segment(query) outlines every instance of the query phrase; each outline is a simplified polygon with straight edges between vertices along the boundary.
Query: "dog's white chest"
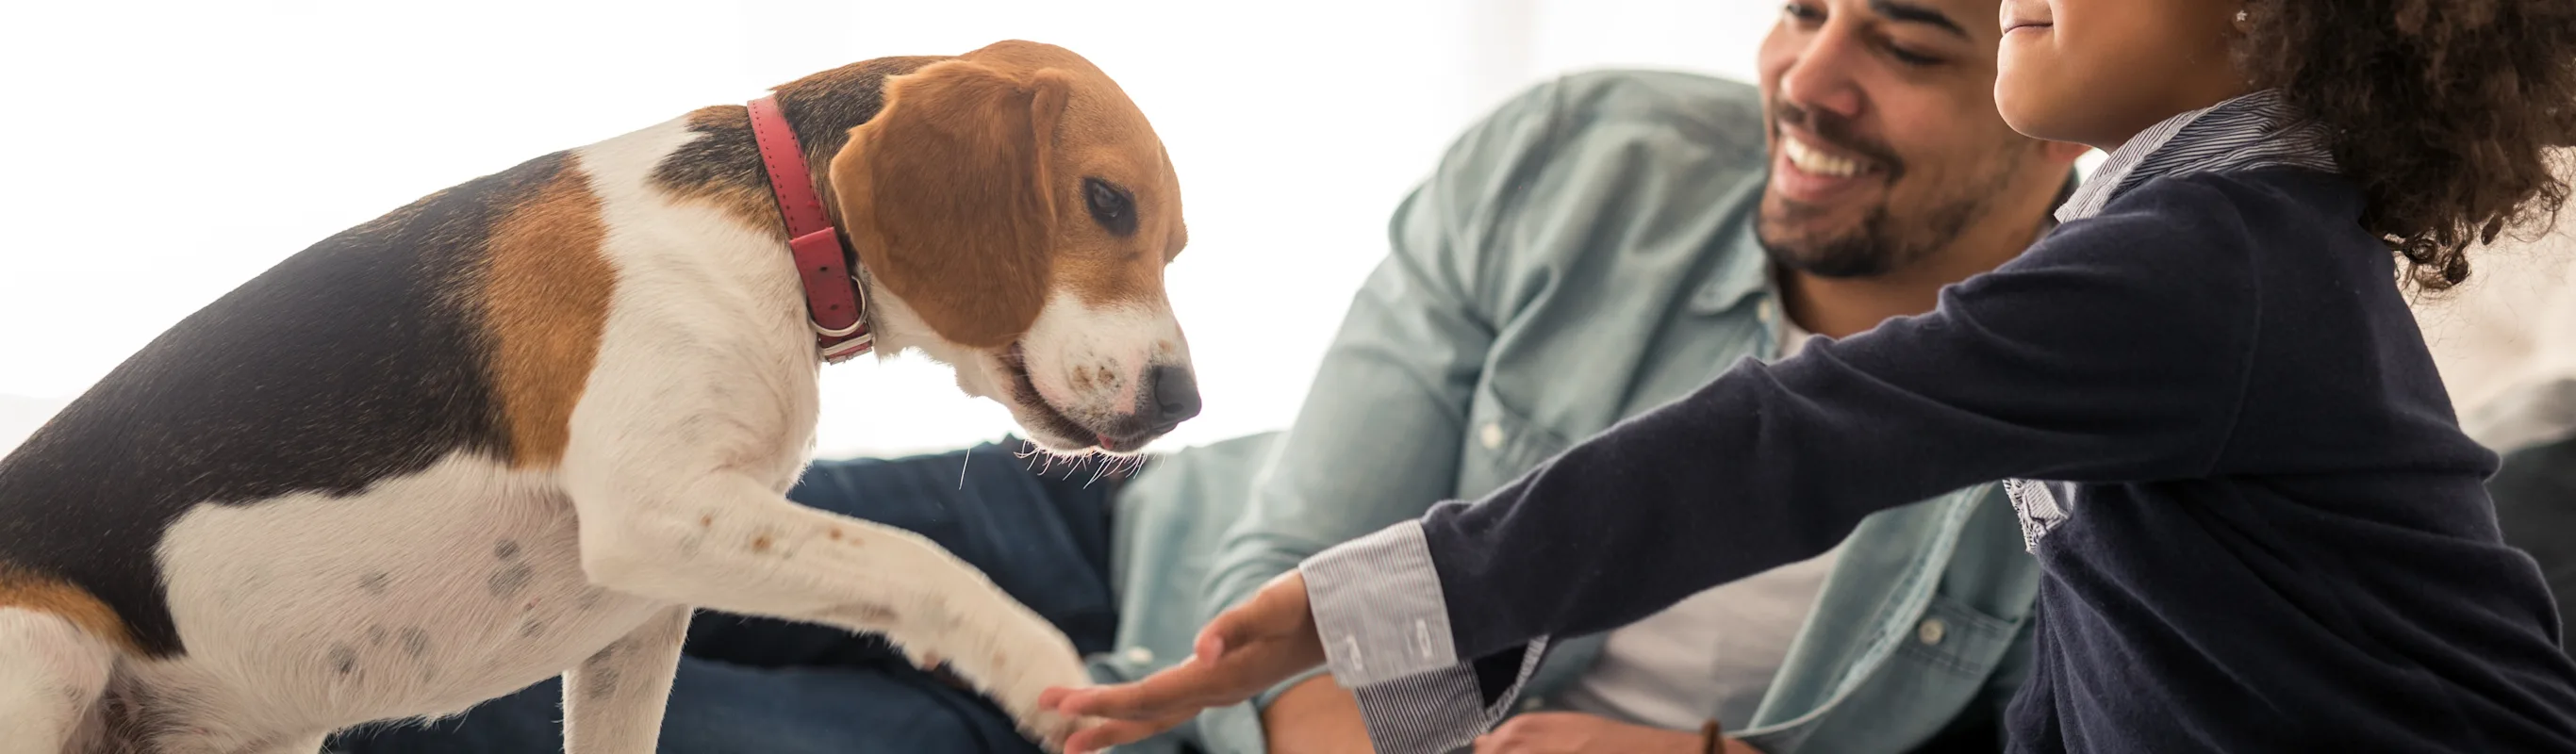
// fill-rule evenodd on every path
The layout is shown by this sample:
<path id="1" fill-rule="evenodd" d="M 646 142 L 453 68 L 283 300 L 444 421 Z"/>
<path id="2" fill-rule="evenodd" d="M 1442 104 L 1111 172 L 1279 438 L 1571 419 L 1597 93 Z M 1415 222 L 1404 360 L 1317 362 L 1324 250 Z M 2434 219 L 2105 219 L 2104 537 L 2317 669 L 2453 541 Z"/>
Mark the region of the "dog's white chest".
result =
<path id="1" fill-rule="evenodd" d="M 547 474 L 514 474 L 489 461 L 459 454 L 417 475 L 391 480 L 355 497 L 295 495 L 246 506 L 202 506 L 179 520 L 161 546 L 173 615 L 188 645 L 185 659 L 136 669 L 152 686 L 257 688 L 266 698 L 237 700 L 235 713 L 294 715 L 277 723 L 282 729 L 464 707 L 559 674 L 631 630 L 663 605 L 589 586 L 581 569 L 574 512 Z M 257 684 L 198 682 L 218 679 L 258 678 Z"/>

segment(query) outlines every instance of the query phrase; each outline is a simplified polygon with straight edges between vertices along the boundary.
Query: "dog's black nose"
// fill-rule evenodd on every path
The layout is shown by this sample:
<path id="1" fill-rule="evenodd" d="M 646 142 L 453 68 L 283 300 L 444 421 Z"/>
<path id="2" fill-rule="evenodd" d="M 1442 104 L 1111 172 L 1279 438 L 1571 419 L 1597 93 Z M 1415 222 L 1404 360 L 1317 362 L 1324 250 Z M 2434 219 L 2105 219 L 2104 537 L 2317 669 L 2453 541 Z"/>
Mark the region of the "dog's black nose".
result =
<path id="1" fill-rule="evenodd" d="M 1202 407 L 1193 372 L 1186 367 L 1171 365 L 1156 365 L 1147 372 L 1149 387 L 1146 404 L 1140 412 L 1146 425 L 1154 428 L 1157 433 L 1166 432 L 1198 414 Z"/>

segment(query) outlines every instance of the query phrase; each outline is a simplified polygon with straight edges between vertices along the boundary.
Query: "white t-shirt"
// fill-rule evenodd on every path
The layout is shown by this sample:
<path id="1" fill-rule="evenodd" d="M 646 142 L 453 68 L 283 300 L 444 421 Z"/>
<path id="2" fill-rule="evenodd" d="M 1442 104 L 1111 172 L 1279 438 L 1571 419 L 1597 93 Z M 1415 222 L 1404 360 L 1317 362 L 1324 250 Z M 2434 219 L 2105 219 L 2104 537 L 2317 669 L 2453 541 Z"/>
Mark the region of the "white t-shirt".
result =
<path id="1" fill-rule="evenodd" d="M 1565 708 L 1666 729 L 1693 730 L 1713 716 L 1728 730 L 1744 728 L 1760 704 L 1840 553 L 1839 546 L 1817 557 L 1703 591 L 1645 619 L 1611 631 L 1596 663 L 1564 692 L 1558 703 Z M 1794 355 L 1811 336 L 1778 315 L 1783 358 Z"/>

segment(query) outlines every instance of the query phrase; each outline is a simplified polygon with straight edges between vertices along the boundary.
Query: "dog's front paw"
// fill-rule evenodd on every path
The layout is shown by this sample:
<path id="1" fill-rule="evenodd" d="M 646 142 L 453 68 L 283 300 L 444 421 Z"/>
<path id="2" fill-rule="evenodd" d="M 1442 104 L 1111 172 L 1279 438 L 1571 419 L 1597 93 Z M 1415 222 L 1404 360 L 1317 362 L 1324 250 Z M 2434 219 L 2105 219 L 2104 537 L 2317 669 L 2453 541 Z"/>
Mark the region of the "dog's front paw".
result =
<path id="1" fill-rule="evenodd" d="M 1092 685 L 1089 673 L 1070 643 L 1058 635 L 1050 642 L 1033 642 L 1018 645 L 1000 656 L 994 677 L 998 680 L 985 691 L 1012 716 L 1023 734 L 1052 752 L 1060 751 L 1066 738 L 1083 726 L 1083 721 L 1043 710 L 1038 705 L 1039 695 L 1048 688 L 1076 688 Z"/>
<path id="2" fill-rule="evenodd" d="M 1031 741 L 1036 742 L 1047 754 L 1061 754 L 1068 738 L 1074 733 L 1098 721 L 1073 719 L 1053 712 L 1038 712 L 1034 718 L 1022 720 L 1019 725 L 1020 732 Z"/>
<path id="3" fill-rule="evenodd" d="M 1039 696 L 1049 688 L 1089 687 L 1092 681 L 1085 664 L 1070 640 L 1040 615 L 995 590 L 984 600 L 958 600 L 952 612 L 931 623 L 939 629 L 894 637 L 912 661 L 927 668 L 940 663 L 1007 712 L 1024 735 L 1054 751 L 1060 751 L 1064 740 L 1086 724 L 1039 709 Z"/>
<path id="4" fill-rule="evenodd" d="M 1024 735 L 1052 752 L 1060 751 L 1064 740 L 1081 727 L 1083 722 L 1040 709 L 1039 697 L 1047 688 L 1072 688 L 1092 685 L 1089 671 L 1069 639 L 1042 618 L 1023 609 L 1009 611 L 984 624 L 990 631 L 971 656 L 947 656 L 948 664 L 1009 714 Z"/>

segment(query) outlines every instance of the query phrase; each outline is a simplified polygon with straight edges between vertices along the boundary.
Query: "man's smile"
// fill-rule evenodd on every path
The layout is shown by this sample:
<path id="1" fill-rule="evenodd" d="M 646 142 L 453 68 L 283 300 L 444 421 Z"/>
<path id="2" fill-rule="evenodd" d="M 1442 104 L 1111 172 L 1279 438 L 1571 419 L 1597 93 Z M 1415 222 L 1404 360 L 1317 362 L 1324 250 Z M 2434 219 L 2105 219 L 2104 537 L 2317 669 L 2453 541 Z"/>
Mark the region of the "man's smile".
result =
<path id="1" fill-rule="evenodd" d="M 1846 198 L 1855 192 L 1883 182 L 1889 172 L 1883 164 L 1862 155 L 1828 145 L 1790 126 L 1781 125 L 1778 132 L 1778 147 L 1774 153 L 1771 186 L 1784 198 L 1801 204 L 1825 204 Z"/>

